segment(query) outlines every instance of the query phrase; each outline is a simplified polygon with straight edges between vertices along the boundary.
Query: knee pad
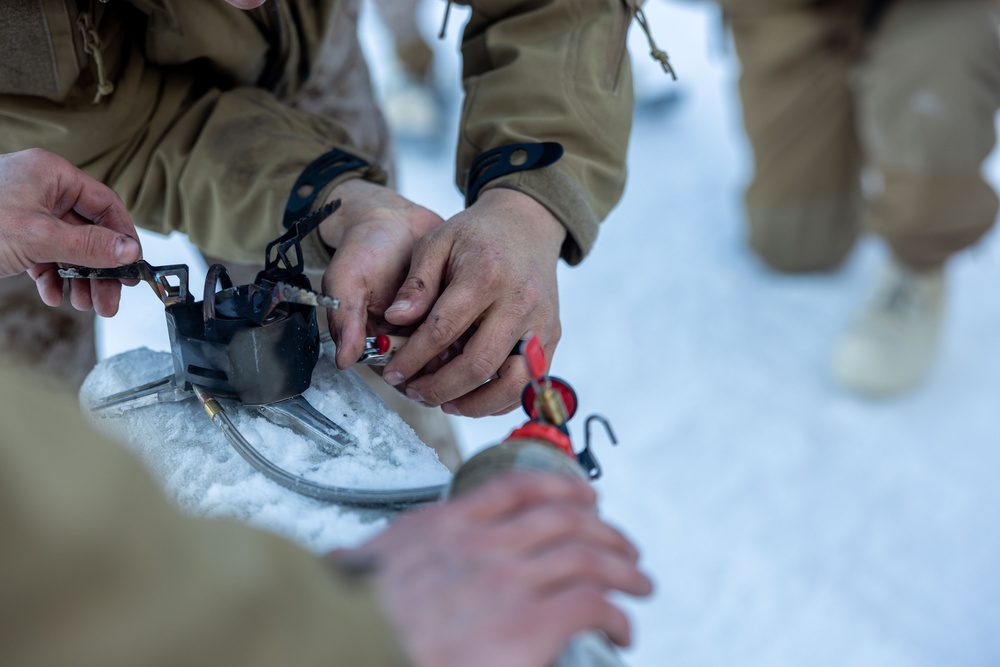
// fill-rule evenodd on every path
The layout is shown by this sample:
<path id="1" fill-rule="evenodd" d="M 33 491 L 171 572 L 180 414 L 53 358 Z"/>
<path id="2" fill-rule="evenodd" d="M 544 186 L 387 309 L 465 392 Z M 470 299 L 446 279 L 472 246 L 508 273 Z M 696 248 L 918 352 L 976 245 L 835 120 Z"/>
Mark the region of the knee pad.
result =
<path id="1" fill-rule="evenodd" d="M 749 244 L 755 253 L 772 269 L 783 272 L 807 272 L 832 270 L 842 262 L 854 244 L 859 232 L 860 197 L 845 197 L 827 201 L 778 207 L 747 203 L 747 213 Z"/>

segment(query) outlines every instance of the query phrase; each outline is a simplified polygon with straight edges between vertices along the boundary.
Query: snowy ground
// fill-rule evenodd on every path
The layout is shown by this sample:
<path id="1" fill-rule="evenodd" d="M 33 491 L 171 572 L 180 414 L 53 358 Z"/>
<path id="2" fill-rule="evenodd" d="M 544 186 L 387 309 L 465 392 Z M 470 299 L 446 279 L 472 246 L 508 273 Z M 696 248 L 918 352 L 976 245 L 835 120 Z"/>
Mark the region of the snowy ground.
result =
<path id="1" fill-rule="evenodd" d="M 750 161 L 739 125 L 733 60 L 710 6 L 659 2 L 647 7 L 654 30 L 681 75 L 681 101 L 637 112 L 626 195 L 604 226 L 596 249 L 581 267 L 560 270 L 564 336 L 552 369 L 575 384 L 583 413 L 599 412 L 611 420 L 622 444 L 614 451 L 599 437 L 596 446 L 607 476 L 599 484 L 603 513 L 637 540 L 659 588 L 651 601 L 625 602 L 636 624 L 636 646 L 627 656 L 633 667 L 731 666 L 969 667 L 1000 664 L 1000 532 L 997 525 L 1000 412 L 994 405 L 1000 392 L 1000 303 L 993 286 L 1000 284 L 1000 249 L 996 233 L 952 264 L 950 275 L 949 321 L 939 366 L 925 387 L 901 399 L 873 402 L 853 397 L 831 382 L 826 364 L 836 338 L 864 297 L 885 253 L 875 242 L 863 243 L 844 269 L 832 275 L 792 279 L 769 274 L 745 250 L 739 199 Z M 461 204 L 452 184 L 451 147 L 435 151 L 404 146 L 398 162 L 403 193 L 447 216 Z M 128 292 L 121 315 L 103 326 L 104 356 L 142 345 L 166 349 L 159 304 L 144 287 Z M 522 418 L 515 416 L 457 423 L 467 454 L 501 438 Z M 163 241 L 145 235 L 146 258 L 153 263 L 196 262 L 180 238 Z M 439 67 L 442 80 L 457 82 L 454 46 L 461 16 L 453 16 Z M 640 48 L 634 52 L 642 83 L 650 72 Z M 994 181 L 1000 183 L 1000 159 L 988 165 Z M 368 38 L 377 39 L 379 26 L 368 23 Z M 427 27 L 438 21 L 436 2 Z"/>

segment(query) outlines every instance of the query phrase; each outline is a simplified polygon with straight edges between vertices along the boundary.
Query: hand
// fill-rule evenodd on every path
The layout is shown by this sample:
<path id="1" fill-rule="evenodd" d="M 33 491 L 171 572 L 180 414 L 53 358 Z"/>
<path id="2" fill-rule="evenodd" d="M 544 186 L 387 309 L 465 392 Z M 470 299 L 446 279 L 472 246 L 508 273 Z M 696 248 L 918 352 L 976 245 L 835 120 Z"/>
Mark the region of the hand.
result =
<path id="1" fill-rule="evenodd" d="M 410 398 L 431 405 L 441 405 L 447 413 L 477 416 L 507 412 L 518 404 L 520 392 L 530 378 L 521 358 L 507 358 L 517 342 L 531 332 L 537 334 L 550 361 L 560 337 L 556 268 L 566 230 L 547 209 L 527 195 L 509 189 L 497 188 L 484 192 L 475 204 L 421 238 L 414 250 L 410 272 L 384 317 L 390 324 L 402 326 L 419 325 L 406 344 L 384 368 L 383 379 L 403 389 Z M 462 352 L 439 368 L 433 365 L 448 357 L 450 346 L 468 333 Z"/>
<path id="2" fill-rule="evenodd" d="M 50 306 L 59 306 L 63 297 L 63 279 L 59 277 L 57 262 L 96 268 L 109 268 L 136 262 L 142 255 L 135 228 L 120 198 L 109 188 L 81 171 L 59 156 L 39 148 L 0 156 L 0 242 L 0 278 L 27 272 L 34 280 L 43 302 Z M 110 280 L 70 280 L 70 301 L 77 310 L 94 309 L 100 315 L 109 317 L 117 313 L 122 283 Z"/>
<path id="3" fill-rule="evenodd" d="M 341 207 L 319 226 L 320 236 L 326 244 L 337 250 L 323 277 L 323 292 L 341 300 L 340 308 L 328 312 L 331 333 L 337 346 L 336 359 L 338 367 L 345 369 L 356 362 L 364 349 L 366 335 L 391 332 L 384 324 L 383 315 L 405 278 L 414 246 L 418 238 L 442 222 L 441 218 L 432 212 L 409 201 L 390 189 L 364 180 L 354 179 L 340 184 L 329 194 L 328 201 L 339 198 L 343 201 Z"/>
<path id="4" fill-rule="evenodd" d="M 374 563 L 376 589 L 380 604 L 414 662 L 421 667 L 510 667 L 544 667 L 553 663 L 572 636 L 587 629 L 602 632 L 621 647 L 630 643 L 629 623 L 622 611 L 606 599 L 612 590 L 643 596 L 651 593 L 651 582 L 637 567 L 638 553 L 625 537 L 598 518 L 594 510 L 595 494 L 586 483 L 563 474 L 515 472 L 503 475 L 467 495 L 401 518 L 377 537 L 351 554 L 351 558 L 370 558 Z"/>

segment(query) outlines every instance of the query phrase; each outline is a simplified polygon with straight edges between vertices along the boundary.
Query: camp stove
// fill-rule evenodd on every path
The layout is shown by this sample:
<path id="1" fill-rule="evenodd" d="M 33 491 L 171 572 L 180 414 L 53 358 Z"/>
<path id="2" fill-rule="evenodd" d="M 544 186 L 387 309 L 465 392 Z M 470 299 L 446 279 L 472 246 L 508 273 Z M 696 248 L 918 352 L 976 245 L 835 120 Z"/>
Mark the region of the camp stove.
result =
<path id="1" fill-rule="evenodd" d="M 198 399 L 211 419 L 241 456 L 268 478 L 303 495 L 326 501 L 359 506 L 407 505 L 439 499 L 442 486 L 394 490 L 349 489 L 321 484 L 284 470 L 262 455 L 236 428 L 219 399 L 230 399 L 276 424 L 293 429 L 333 457 L 359 444 L 354 437 L 310 404 L 301 394 L 309 387 L 321 350 L 316 308 L 337 309 L 339 300 L 314 292 L 304 270 L 301 241 L 340 206 L 338 199 L 293 223 L 286 232 L 266 246 L 265 265 L 252 284 L 234 286 L 224 265 L 214 264 L 207 272 L 202 301 L 195 301 L 188 288 L 188 265 L 153 266 L 143 261 L 111 269 L 71 268 L 58 271 L 63 278 L 140 280 L 149 284 L 164 305 L 173 365 L 173 375 L 100 399 L 90 409 L 97 413 L 118 406 Z M 388 337 L 369 337 L 361 363 L 385 363 L 393 348 Z"/>
<path id="2" fill-rule="evenodd" d="M 301 395 L 310 385 L 324 339 L 318 333 L 317 308 L 338 309 L 339 300 L 313 291 L 304 269 L 301 241 L 341 205 L 338 199 L 291 224 L 286 232 L 266 246 L 264 268 L 251 284 L 234 286 L 223 264 L 210 266 L 200 303 L 190 294 L 188 265 L 153 266 L 143 261 L 111 269 L 73 268 L 59 270 L 61 278 L 143 281 L 150 285 L 164 305 L 173 365 L 172 375 L 98 400 L 90 408 L 95 414 L 121 405 L 136 408 L 148 404 L 196 399 L 236 451 L 252 466 L 273 481 L 300 494 L 325 501 L 363 507 L 399 507 L 438 500 L 449 492 L 453 495 L 500 471 L 522 468 L 561 471 L 595 481 L 602 471 L 590 447 L 592 422 L 602 423 L 613 445 L 617 442 L 607 420 L 595 414 L 587 418 L 584 448 L 577 454 L 570 440 L 567 423 L 576 411 L 576 394 L 567 382 L 548 375 L 546 361 L 537 335 L 520 342 L 511 353 L 524 355 L 531 378 L 521 398 L 528 420 L 503 442 L 481 452 L 461 466 L 451 484 L 392 490 L 355 489 L 321 484 L 281 468 L 262 454 L 238 430 L 220 400 L 232 401 L 238 409 L 252 409 L 274 424 L 293 429 L 333 458 L 360 444 L 351 434 L 319 411 Z M 358 363 L 383 366 L 406 341 L 406 336 L 369 336 Z"/>

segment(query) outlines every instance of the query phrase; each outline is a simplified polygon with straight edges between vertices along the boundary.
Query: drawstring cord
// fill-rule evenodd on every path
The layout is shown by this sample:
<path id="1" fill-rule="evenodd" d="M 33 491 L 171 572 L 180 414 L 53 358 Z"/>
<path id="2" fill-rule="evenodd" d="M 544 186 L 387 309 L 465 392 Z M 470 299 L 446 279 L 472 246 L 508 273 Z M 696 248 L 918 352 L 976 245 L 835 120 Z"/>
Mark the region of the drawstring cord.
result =
<path id="1" fill-rule="evenodd" d="M 650 55 L 655 61 L 659 62 L 664 72 L 668 73 L 675 82 L 677 80 L 677 76 L 669 60 L 669 55 L 658 47 L 654 39 L 646 16 L 643 10 L 635 0 L 625 0 L 635 19 L 645 34 L 650 48 Z"/>
<path id="2" fill-rule="evenodd" d="M 102 98 L 110 95 L 114 90 L 114 84 L 107 79 L 101 48 L 102 44 L 99 35 L 93 26 L 89 14 L 81 13 L 78 18 L 77 24 L 83 37 L 83 51 L 92 57 L 96 65 L 98 80 L 98 84 L 92 104 L 97 105 Z"/>
<path id="3" fill-rule="evenodd" d="M 635 0 L 624 0 L 626 5 L 645 34 L 650 47 L 650 55 L 655 61 L 659 62 L 664 72 L 669 74 L 673 80 L 677 81 L 677 75 L 669 60 L 669 54 L 658 47 L 652 35 L 648 20 L 643 10 Z M 447 0 L 441 28 L 438 35 L 438 39 L 444 39 L 450 16 L 450 11 L 454 0 Z"/>

